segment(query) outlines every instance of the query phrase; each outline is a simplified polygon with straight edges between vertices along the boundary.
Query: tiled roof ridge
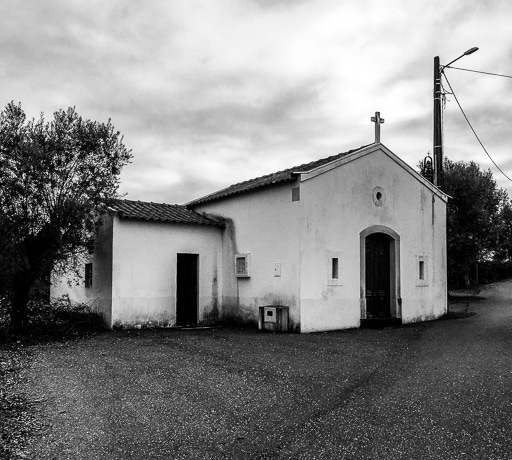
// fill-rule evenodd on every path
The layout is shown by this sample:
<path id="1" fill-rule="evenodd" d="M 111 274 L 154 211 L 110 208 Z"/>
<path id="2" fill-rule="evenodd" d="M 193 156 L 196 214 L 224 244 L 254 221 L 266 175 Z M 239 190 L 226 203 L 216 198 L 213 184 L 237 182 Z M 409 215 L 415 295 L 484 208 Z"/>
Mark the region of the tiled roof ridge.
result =
<path id="1" fill-rule="evenodd" d="M 182 205 L 176 204 L 160 203 L 135 200 L 131 200 L 123 198 L 119 198 L 112 201 L 111 209 L 119 214 L 121 218 L 126 218 L 149 221 L 197 224 L 218 226 L 222 226 L 225 224 L 217 219 L 201 214 Z"/>
<path id="2" fill-rule="evenodd" d="M 137 200 L 133 200 L 125 198 L 117 198 L 112 201 L 115 202 L 125 202 L 141 204 L 146 205 L 154 205 L 168 207 L 183 207 L 183 205 L 177 204 L 168 203 L 160 202 L 147 201 Z"/>
<path id="3" fill-rule="evenodd" d="M 184 206 L 191 207 L 198 204 L 228 197 L 233 195 L 247 192 L 253 190 L 276 184 L 295 180 L 295 173 L 303 173 L 324 165 L 350 154 L 363 149 L 373 144 L 368 144 L 358 148 L 350 150 L 346 152 L 340 153 L 306 163 L 279 171 L 254 178 L 234 184 L 222 189 L 189 202 Z"/>

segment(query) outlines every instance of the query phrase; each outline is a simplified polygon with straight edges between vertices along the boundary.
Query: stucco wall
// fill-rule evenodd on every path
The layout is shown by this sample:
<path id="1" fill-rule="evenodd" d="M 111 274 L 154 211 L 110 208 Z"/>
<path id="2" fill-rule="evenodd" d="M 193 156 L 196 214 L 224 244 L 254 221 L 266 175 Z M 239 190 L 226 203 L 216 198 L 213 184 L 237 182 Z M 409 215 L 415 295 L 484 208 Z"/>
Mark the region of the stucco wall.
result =
<path id="1" fill-rule="evenodd" d="M 225 234 L 224 246 L 225 269 L 224 274 L 225 294 L 223 315 L 225 319 L 231 319 L 253 325 L 258 322 L 259 306 L 274 305 L 282 305 L 290 307 L 290 327 L 294 329 L 298 328 L 300 315 L 299 286 L 299 253 L 298 249 L 300 202 L 292 202 L 292 184 L 289 183 L 211 203 L 201 204 L 194 209 L 230 218 L 231 223 Z M 236 253 L 250 253 L 251 275 L 247 278 L 236 278 L 235 273 L 234 258 Z M 280 276 L 275 276 L 277 271 L 280 267 Z"/>
<path id="2" fill-rule="evenodd" d="M 401 316 L 404 323 L 438 317 L 446 311 L 445 204 L 439 197 L 435 197 L 434 213 L 432 209 L 433 192 L 381 151 L 376 151 L 318 175 L 307 178 L 301 184 L 301 203 L 302 207 L 300 291 L 301 303 L 301 331 L 307 332 L 354 327 L 359 326 L 361 317 L 361 263 L 361 251 L 360 234 L 370 226 L 385 226 L 400 236 L 397 281 L 400 292 L 395 293 L 401 298 Z M 340 285 L 329 285 L 329 257 L 332 253 L 340 257 Z M 421 286 L 417 279 L 419 255 L 426 261 L 427 285 Z M 379 186 L 384 198 L 378 207 L 374 201 L 374 189 Z"/>
<path id="3" fill-rule="evenodd" d="M 120 219 L 114 216 L 114 225 L 112 303 L 112 320 L 114 325 L 121 324 L 128 326 L 137 324 L 146 325 L 150 324 L 174 326 L 176 319 L 176 270 L 178 253 L 199 254 L 199 298 L 198 323 L 203 324 L 215 321 L 218 316 L 219 306 L 219 292 L 222 292 L 222 278 L 219 274 L 222 268 L 221 248 L 222 244 L 222 230 L 218 227 L 198 225 L 162 223 Z"/>
<path id="4" fill-rule="evenodd" d="M 73 303 L 85 303 L 91 306 L 93 310 L 97 311 L 101 313 L 108 327 L 112 327 L 111 307 L 112 303 L 111 299 L 112 295 L 112 217 L 108 216 L 100 228 L 98 236 L 96 240 L 94 253 L 84 262 L 88 262 L 92 263 L 92 287 L 85 288 L 84 271 L 84 265 L 78 268 L 82 278 L 75 280 L 71 272 L 65 275 L 52 280 L 52 284 L 50 290 L 51 297 L 56 298 L 64 295 L 69 297 L 69 300 Z"/>
<path id="5" fill-rule="evenodd" d="M 446 312 L 446 203 L 391 153 L 385 154 L 383 148 L 372 146 L 368 155 L 360 155 L 353 161 L 342 160 L 336 168 L 332 165 L 302 176 L 300 184 L 300 201 L 291 202 L 291 191 L 298 183 L 281 185 L 199 206 L 195 210 L 208 212 L 232 219 L 230 231 L 226 233 L 224 242 L 231 241 L 229 250 L 225 250 L 225 314 L 255 323 L 260 305 L 290 305 L 293 328 L 308 332 L 358 327 L 364 314 L 365 301 L 361 254 L 365 254 L 362 233 L 386 229 L 387 233 L 397 237 L 392 249 L 396 255 L 392 292 L 394 312 L 404 323 L 435 318 Z M 251 254 L 251 278 L 234 278 L 233 256 L 235 252 Z M 339 279 L 330 279 L 333 256 L 339 260 Z M 418 260 L 424 260 L 426 281 L 418 280 Z M 273 277 L 275 263 L 281 263 L 281 277 Z M 378 206 L 374 200 L 375 189 L 383 194 Z"/>

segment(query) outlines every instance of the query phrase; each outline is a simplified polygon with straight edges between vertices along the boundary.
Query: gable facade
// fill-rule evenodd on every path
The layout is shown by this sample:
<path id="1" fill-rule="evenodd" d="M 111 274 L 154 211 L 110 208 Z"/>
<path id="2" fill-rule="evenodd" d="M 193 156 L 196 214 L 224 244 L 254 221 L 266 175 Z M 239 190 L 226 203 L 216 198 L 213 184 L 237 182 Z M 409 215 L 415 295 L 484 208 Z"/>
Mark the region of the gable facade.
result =
<path id="1" fill-rule="evenodd" d="M 301 180 L 303 211 L 303 237 L 301 241 L 302 260 L 307 261 L 302 265 L 301 288 L 301 329 L 311 331 L 358 326 L 362 320 L 370 319 L 368 280 L 371 270 L 380 270 L 382 267 L 368 266 L 373 235 L 381 235 L 388 252 L 389 315 L 404 323 L 432 319 L 446 313 L 446 197 L 384 147 L 375 145 L 304 176 Z M 339 284 L 324 282 L 331 265 L 325 261 L 331 259 L 333 253 L 339 256 Z M 422 261 L 422 280 L 419 279 L 419 261 Z M 325 268 L 318 271 L 315 266 Z"/>

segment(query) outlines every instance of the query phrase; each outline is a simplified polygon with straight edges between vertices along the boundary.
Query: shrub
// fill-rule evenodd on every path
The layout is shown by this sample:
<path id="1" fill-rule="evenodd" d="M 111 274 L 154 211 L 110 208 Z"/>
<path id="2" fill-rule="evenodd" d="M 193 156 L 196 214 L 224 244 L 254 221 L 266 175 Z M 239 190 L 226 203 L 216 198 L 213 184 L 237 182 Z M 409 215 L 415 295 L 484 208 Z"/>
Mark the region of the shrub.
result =
<path id="1" fill-rule="evenodd" d="M 10 304 L 7 298 L 3 297 L 0 297 L 0 330 L 2 330 L 7 329 L 10 324 Z"/>
<path id="2" fill-rule="evenodd" d="M 83 303 L 77 304 L 73 304 L 65 297 L 49 300 L 31 300 L 28 305 L 29 309 L 29 319 L 28 324 L 24 331 L 26 335 L 39 336 L 49 335 L 53 337 L 66 336 L 98 331 L 104 329 L 103 317 L 98 313 L 92 310 L 90 306 Z M 10 305 L 6 299 L 0 299 L 0 329 L 7 333 L 10 325 Z"/>
<path id="3" fill-rule="evenodd" d="M 508 261 L 500 262 L 502 261 L 486 261 L 478 264 L 479 283 L 483 284 L 490 283 L 507 279 L 512 278 L 512 262 Z"/>

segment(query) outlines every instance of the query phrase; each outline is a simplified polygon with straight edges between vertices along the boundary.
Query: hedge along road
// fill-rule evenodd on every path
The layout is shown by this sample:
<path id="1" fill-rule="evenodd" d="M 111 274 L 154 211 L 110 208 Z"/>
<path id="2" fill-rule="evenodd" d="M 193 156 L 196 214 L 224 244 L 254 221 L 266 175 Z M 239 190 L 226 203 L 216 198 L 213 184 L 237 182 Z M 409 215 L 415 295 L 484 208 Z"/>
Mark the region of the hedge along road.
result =
<path id="1" fill-rule="evenodd" d="M 67 343 L 48 343 L 28 347 L 30 357 L 22 376 L 23 390 L 44 428 L 32 436 L 20 457 L 42 459 L 274 458 L 419 459 L 512 459 L 512 312 L 511 303 L 512 281 L 492 285 L 482 292 L 485 300 L 468 304 L 474 316 L 381 330 L 355 330 L 304 335 L 259 333 L 251 330 L 224 329 L 195 331 L 166 330 L 109 332 Z"/>

